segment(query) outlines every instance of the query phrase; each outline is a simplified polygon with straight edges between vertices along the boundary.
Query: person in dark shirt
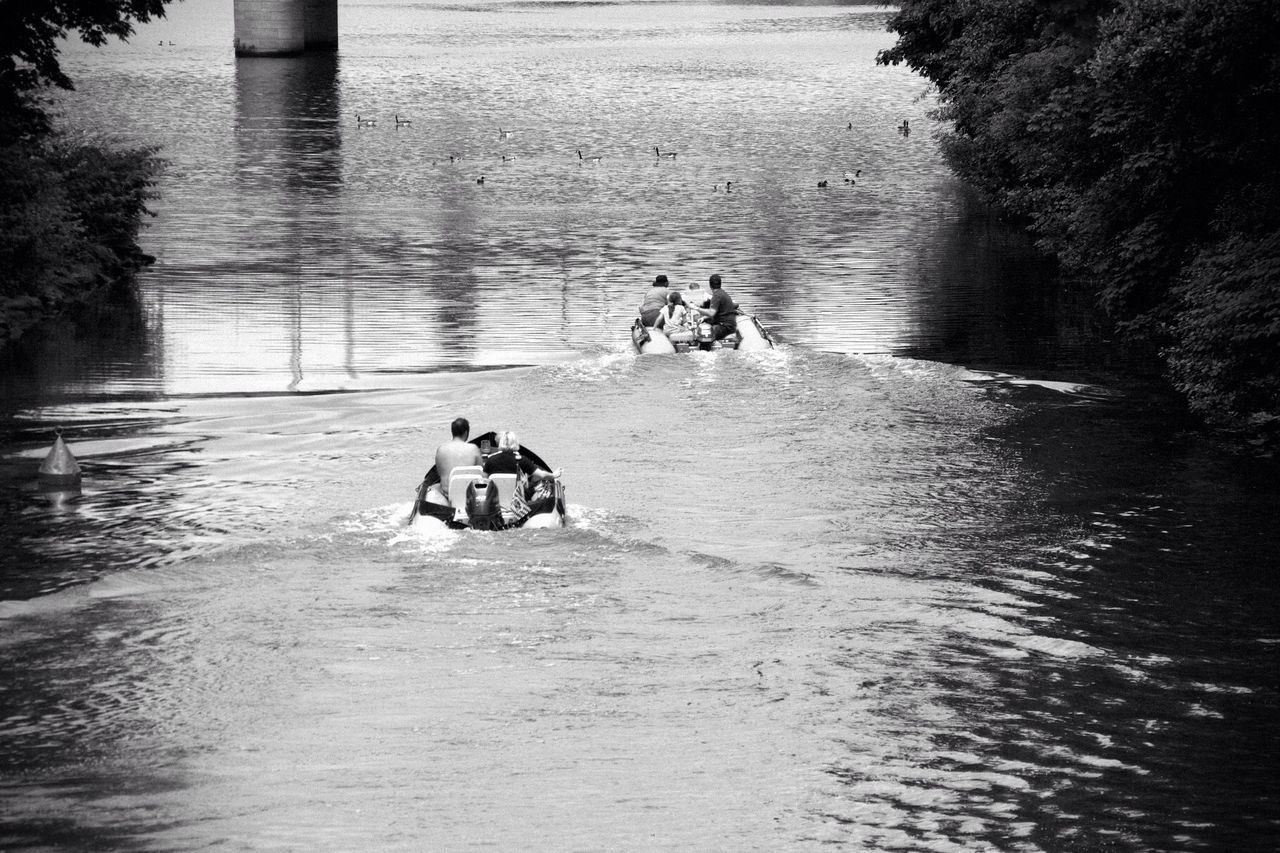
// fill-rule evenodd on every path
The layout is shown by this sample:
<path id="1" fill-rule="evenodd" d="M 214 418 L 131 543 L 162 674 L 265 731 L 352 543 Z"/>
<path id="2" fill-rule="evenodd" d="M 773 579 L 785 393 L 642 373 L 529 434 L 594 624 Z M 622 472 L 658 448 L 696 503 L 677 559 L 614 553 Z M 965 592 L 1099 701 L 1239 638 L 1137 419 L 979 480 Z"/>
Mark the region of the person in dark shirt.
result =
<path id="1" fill-rule="evenodd" d="M 563 470 L 548 471 L 539 467 L 529 459 L 519 454 L 520 445 L 515 434 L 509 431 L 498 432 L 498 449 L 485 460 L 483 470 L 486 475 L 499 474 L 525 474 L 527 497 L 531 501 L 538 490 L 537 486 L 541 481 L 559 479 Z"/>
<path id="2" fill-rule="evenodd" d="M 715 340 L 720 340 L 736 331 L 738 308 L 737 304 L 722 288 L 722 280 L 720 274 L 713 274 L 709 280 L 711 295 L 708 307 L 697 309 L 700 314 L 708 319 L 712 326 L 714 332 Z"/>

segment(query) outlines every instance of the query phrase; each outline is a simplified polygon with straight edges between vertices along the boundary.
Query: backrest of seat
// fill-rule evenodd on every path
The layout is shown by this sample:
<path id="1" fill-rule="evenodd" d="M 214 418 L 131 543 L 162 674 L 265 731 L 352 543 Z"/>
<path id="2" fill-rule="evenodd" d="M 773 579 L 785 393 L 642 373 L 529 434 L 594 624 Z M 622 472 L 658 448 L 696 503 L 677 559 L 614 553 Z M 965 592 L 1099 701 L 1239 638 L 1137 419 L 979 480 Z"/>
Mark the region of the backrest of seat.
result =
<path id="1" fill-rule="evenodd" d="M 472 482 L 484 479 L 483 469 L 479 466 L 459 466 L 452 469 L 449 482 L 448 497 L 451 504 L 454 508 L 465 508 L 467 486 Z"/>
<path id="2" fill-rule="evenodd" d="M 510 513 L 512 509 L 512 502 L 518 482 L 518 475 L 511 473 L 496 473 L 490 475 L 489 479 L 498 487 L 500 505 L 505 513 Z"/>

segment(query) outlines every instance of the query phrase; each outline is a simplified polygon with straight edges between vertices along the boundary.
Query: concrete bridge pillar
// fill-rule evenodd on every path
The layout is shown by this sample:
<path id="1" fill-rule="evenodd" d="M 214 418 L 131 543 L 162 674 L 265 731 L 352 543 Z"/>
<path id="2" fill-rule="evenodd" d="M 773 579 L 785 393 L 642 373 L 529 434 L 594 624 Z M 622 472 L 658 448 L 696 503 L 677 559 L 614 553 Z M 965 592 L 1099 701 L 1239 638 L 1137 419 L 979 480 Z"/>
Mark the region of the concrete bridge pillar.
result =
<path id="1" fill-rule="evenodd" d="M 307 50 L 338 50 L 338 0 L 305 0 L 305 42 Z"/>
<path id="2" fill-rule="evenodd" d="M 235 52 L 237 56 L 291 56 L 313 49 L 336 50 L 338 42 L 338 23 L 337 0 L 234 0 Z"/>

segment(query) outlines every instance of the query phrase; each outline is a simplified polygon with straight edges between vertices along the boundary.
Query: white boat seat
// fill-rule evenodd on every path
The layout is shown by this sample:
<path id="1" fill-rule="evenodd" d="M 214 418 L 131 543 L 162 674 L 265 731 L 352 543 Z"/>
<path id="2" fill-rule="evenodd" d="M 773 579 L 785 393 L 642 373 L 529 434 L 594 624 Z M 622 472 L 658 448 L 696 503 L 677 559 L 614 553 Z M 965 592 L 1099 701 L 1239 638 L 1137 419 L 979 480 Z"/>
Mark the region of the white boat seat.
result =
<path id="1" fill-rule="evenodd" d="M 513 501 L 519 478 L 517 474 L 507 473 L 495 473 L 488 476 L 489 480 L 497 486 L 500 506 L 505 517 L 510 520 L 514 514 Z"/>
<path id="2" fill-rule="evenodd" d="M 455 511 L 461 511 L 465 516 L 466 506 L 466 492 L 467 486 L 474 482 L 485 479 L 485 475 L 481 466 L 459 466 L 452 469 L 448 491 L 448 498 Z"/>

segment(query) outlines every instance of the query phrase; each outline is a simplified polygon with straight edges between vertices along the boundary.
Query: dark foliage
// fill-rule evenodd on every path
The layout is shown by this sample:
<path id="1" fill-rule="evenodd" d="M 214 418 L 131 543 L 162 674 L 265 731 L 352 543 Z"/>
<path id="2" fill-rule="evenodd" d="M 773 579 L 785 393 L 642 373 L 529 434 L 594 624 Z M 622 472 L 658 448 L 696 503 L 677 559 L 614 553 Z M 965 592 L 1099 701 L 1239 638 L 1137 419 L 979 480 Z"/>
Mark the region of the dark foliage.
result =
<path id="1" fill-rule="evenodd" d="M 146 261 L 135 240 L 160 163 L 153 150 L 115 150 L 103 144 L 72 144 L 56 135 L 42 100 L 49 87 L 73 88 L 59 63 L 58 42 L 74 31 L 89 44 L 100 45 L 112 37 L 124 39 L 133 33 L 133 24 L 161 17 L 168 0 L 0 0 L 0 345 L 16 337 L 33 322 L 119 279 Z"/>
<path id="2" fill-rule="evenodd" d="M 0 344 L 19 336 L 29 325 L 75 301 L 87 298 L 148 262 L 135 241 L 156 176 L 162 164 L 151 149 L 120 150 L 89 144 L 71 145 L 55 141 L 38 148 L 28 142 L 0 149 Z"/>
<path id="3" fill-rule="evenodd" d="M 950 131 L 942 137 L 943 152 L 957 173 L 982 190 L 993 203 L 1027 220 L 1040 242 L 1072 272 L 1096 282 L 1098 302 L 1122 328 L 1162 345 L 1174 385 L 1185 393 L 1192 409 L 1221 424 L 1271 424 L 1280 410 L 1280 325 L 1277 321 L 1277 269 L 1280 265 L 1280 164 L 1280 4 L 1270 0 L 906 0 L 890 24 L 900 41 L 878 58 L 885 63 L 905 62 L 936 83 Z"/>

